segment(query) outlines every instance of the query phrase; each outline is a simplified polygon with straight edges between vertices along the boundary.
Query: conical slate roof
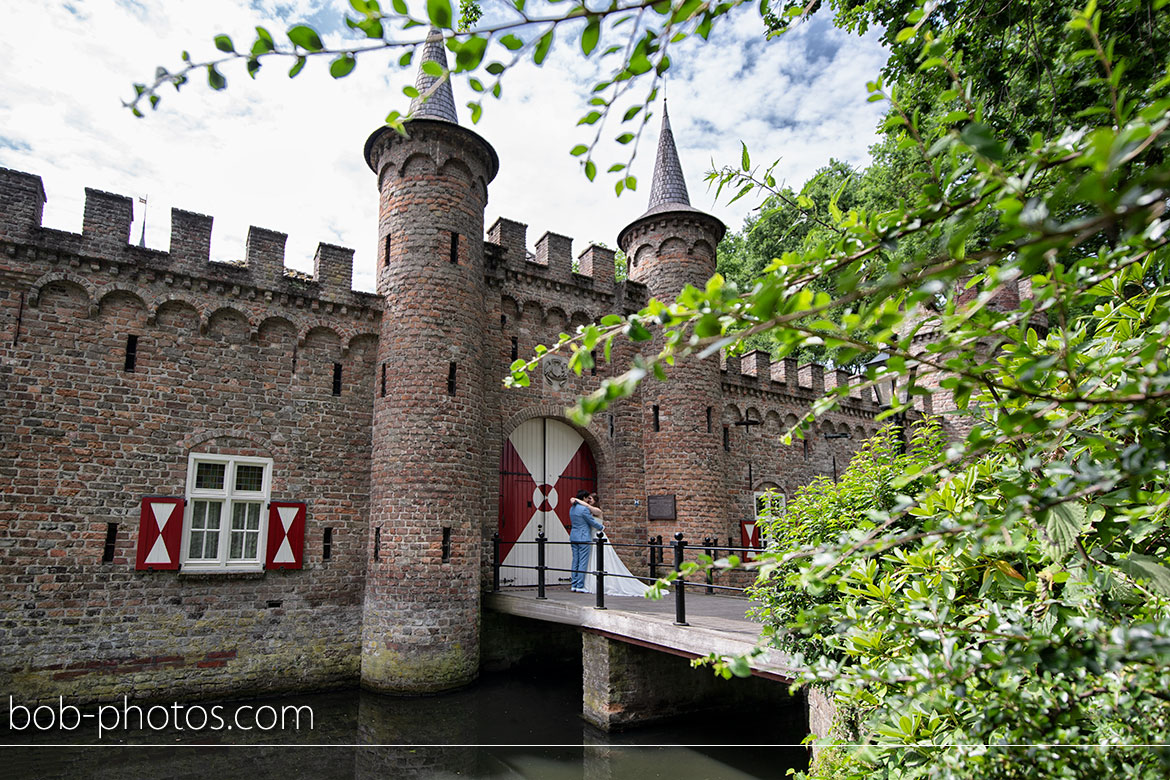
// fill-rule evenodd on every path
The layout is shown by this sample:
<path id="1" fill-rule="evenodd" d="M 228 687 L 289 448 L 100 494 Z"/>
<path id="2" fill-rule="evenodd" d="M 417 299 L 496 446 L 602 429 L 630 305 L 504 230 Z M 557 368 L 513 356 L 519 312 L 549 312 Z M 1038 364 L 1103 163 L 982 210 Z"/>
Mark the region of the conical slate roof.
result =
<path id="1" fill-rule="evenodd" d="M 664 102 L 663 118 L 647 211 L 619 233 L 618 244 L 624 251 L 628 251 L 627 240 L 638 227 L 660 215 L 686 213 L 708 225 L 716 242 L 722 238 L 727 228 L 715 217 L 691 206 L 688 193 L 666 107 Z"/>
<path id="2" fill-rule="evenodd" d="M 446 69 L 447 65 L 446 51 L 441 32 L 436 28 L 432 27 L 423 46 L 423 50 L 415 85 L 421 96 L 412 100 L 410 110 L 414 117 L 445 121 L 458 124 L 452 90 L 449 76 L 445 78 L 430 75 L 423 71 L 422 64 L 429 61 L 437 62 Z M 442 78 L 442 82 L 424 103 L 424 94 Z"/>
<path id="3" fill-rule="evenodd" d="M 677 210 L 691 210 L 688 193 L 669 120 L 667 108 L 664 103 L 662 127 L 659 140 L 647 214 Z"/>

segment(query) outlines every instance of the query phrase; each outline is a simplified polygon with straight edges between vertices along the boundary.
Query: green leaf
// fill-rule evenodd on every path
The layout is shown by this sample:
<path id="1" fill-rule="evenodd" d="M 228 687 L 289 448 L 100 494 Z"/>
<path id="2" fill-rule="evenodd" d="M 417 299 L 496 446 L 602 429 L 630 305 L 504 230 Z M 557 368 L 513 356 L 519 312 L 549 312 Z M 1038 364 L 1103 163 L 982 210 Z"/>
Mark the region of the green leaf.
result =
<path id="1" fill-rule="evenodd" d="M 1164 596 L 1170 596 L 1170 570 L 1158 559 L 1149 556 L 1137 554 L 1130 554 L 1128 558 L 1117 561 L 1114 566 L 1136 580 L 1146 581 L 1152 590 Z"/>
<path id="2" fill-rule="evenodd" d="M 741 167 L 744 172 L 749 171 L 751 167 L 749 153 L 745 143 L 741 141 L 742 152 L 741 153 Z"/>
<path id="3" fill-rule="evenodd" d="M 329 70 L 331 76 L 335 79 L 343 78 L 351 73 L 356 65 L 356 58 L 350 53 L 345 53 L 331 62 Z"/>
<path id="4" fill-rule="evenodd" d="M 439 63 L 433 60 L 428 60 L 422 63 L 421 68 L 422 72 L 433 77 L 441 77 L 444 72 L 443 66 Z"/>
<path id="5" fill-rule="evenodd" d="M 542 65 L 549 51 L 553 42 L 553 38 L 554 28 L 550 28 L 539 40 L 535 48 L 533 55 L 533 60 L 535 64 Z"/>
<path id="6" fill-rule="evenodd" d="M 433 25 L 442 29 L 451 29 L 453 16 L 452 8 L 449 0 L 427 0 L 426 6 L 428 18 Z"/>
<path id="7" fill-rule="evenodd" d="M 455 54 L 456 70 L 462 72 L 473 70 L 479 66 L 486 52 L 487 44 L 487 39 L 477 36 L 473 36 L 457 46 Z"/>
<path id="8" fill-rule="evenodd" d="M 414 86 L 409 85 L 402 88 L 403 94 L 407 97 L 413 99 L 420 97 L 420 91 Z"/>
<path id="9" fill-rule="evenodd" d="M 974 148 L 976 152 L 994 161 L 1003 160 L 1004 150 L 989 127 L 981 123 L 971 122 L 964 127 L 960 133 L 962 141 Z"/>
<path id="10" fill-rule="evenodd" d="M 524 43 L 523 40 L 512 34 L 507 34 L 502 37 L 499 42 L 506 48 L 511 51 L 515 51 L 523 47 Z"/>
<path id="11" fill-rule="evenodd" d="M 227 84 L 225 79 L 214 66 L 215 65 L 207 65 L 208 81 L 210 87 L 215 90 L 221 90 L 225 89 Z"/>
<path id="12" fill-rule="evenodd" d="M 630 143 L 635 137 L 633 133 L 623 133 L 616 138 L 617 143 L 624 145 Z"/>
<path id="13" fill-rule="evenodd" d="M 221 51 L 229 53 L 236 53 L 231 38 L 227 35 L 221 34 L 215 36 L 214 41 L 216 48 Z"/>
<path id="14" fill-rule="evenodd" d="M 596 167 L 595 163 L 591 160 L 587 160 L 585 163 L 585 174 L 587 178 L 591 181 L 595 180 L 596 172 Z"/>
<path id="15" fill-rule="evenodd" d="M 578 144 L 571 149 L 571 155 L 575 156 L 579 156 L 588 153 L 588 147 L 582 144 Z"/>
<path id="16" fill-rule="evenodd" d="M 601 16 L 590 16 L 581 35 L 581 47 L 584 54 L 588 57 L 596 47 L 599 41 Z"/>
<path id="17" fill-rule="evenodd" d="M 289 78 L 295 78 L 302 70 L 306 62 L 306 58 L 303 56 L 298 56 L 296 61 L 289 72 Z"/>
<path id="18" fill-rule="evenodd" d="M 471 113 L 471 119 L 474 124 L 478 123 L 482 114 L 482 105 L 477 102 L 470 102 L 467 104 Z"/>
<path id="19" fill-rule="evenodd" d="M 1045 533 L 1052 558 L 1059 561 L 1075 548 L 1076 541 L 1087 528 L 1085 505 L 1075 502 L 1067 502 L 1055 506 L 1048 510 L 1044 525 Z"/>
<path id="20" fill-rule="evenodd" d="M 304 25 L 298 25 L 291 28 L 288 32 L 288 37 L 293 44 L 301 48 L 311 52 L 319 52 L 324 48 L 318 33 L 311 27 Z"/>
<path id="21" fill-rule="evenodd" d="M 729 659 L 727 666 L 733 675 L 742 678 L 746 678 L 751 676 L 751 670 L 749 662 L 745 657 L 740 656 L 736 656 Z"/>
<path id="22" fill-rule="evenodd" d="M 392 0 L 392 7 L 396 13 L 402 16 L 408 16 L 408 7 L 405 0 Z"/>

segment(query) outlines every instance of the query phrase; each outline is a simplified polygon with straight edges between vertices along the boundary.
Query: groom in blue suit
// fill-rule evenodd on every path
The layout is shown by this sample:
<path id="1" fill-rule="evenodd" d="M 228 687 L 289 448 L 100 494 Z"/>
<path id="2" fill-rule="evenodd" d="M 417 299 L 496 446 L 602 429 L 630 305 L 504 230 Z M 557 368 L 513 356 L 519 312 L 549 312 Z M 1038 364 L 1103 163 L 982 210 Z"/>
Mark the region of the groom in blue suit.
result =
<path id="1" fill-rule="evenodd" d="M 570 538 L 572 553 L 571 591 L 576 592 L 585 592 L 585 572 L 588 564 L 592 539 L 591 528 L 601 532 L 605 528 L 599 520 L 603 514 L 597 506 L 596 495 L 581 489 L 573 500 L 569 515 L 571 523 Z"/>

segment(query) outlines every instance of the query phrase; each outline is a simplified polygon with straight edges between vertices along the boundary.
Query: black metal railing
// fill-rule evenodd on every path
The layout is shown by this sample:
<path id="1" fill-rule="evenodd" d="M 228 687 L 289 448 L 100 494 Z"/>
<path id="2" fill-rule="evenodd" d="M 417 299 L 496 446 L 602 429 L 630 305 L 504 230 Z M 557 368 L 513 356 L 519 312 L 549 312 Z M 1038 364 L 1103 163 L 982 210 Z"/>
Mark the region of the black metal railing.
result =
<path id="1" fill-rule="evenodd" d="M 704 583 L 689 582 L 681 573 L 689 545 L 680 531 L 670 542 L 664 543 L 662 536 L 650 537 L 646 544 L 615 543 L 609 540 L 600 532 L 591 543 L 595 545 L 595 568 L 582 573 L 596 577 L 596 609 L 605 609 L 605 581 L 607 577 L 617 577 L 636 580 L 645 584 L 656 582 L 663 576 L 660 572 L 665 566 L 666 550 L 672 550 L 671 568 L 675 575 L 671 588 L 675 599 L 675 625 L 687 625 L 685 599 L 687 586 L 705 587 L 707 595 L 717 591 L 743 594 L 746 588 L 714 583 L 715 567 L 704 567 Z M 513 545 L 536 544 L 537 565 L 503 564 L 501 557 L 501 541 L 498 533 L 493 534 L 493 593 L 501 590 L 501 569 L 535 570 L 537 574 L 537 599 L 547 599 L 547 572 L 574 574 L 574 570 L 548 566 L 546 552 L 548 545 L 570 546 L 573 542 L 552 542 L 547 539 L 542 525 L 538 527 L 536 540 L 516 540 Z M 629 548 L 648 551 L 649 577 L 604 571 L 604 557 L 606 545 L 615 548 Z M 729 536 L 727 545 L 720 545 L 718 538 L 704 537 L 700 550 L 712 560 L 737 555 L 744 559 L 762 551 L 758 548 L 734 546 Z"/>

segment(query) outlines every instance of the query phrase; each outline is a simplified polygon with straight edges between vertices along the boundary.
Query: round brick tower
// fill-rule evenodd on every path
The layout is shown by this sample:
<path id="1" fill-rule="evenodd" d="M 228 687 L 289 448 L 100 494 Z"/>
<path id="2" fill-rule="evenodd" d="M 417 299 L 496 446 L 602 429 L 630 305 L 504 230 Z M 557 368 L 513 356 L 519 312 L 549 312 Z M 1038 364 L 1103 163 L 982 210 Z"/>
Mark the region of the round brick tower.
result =
<path id="1" fill-rule="evenodd" d="M 728 510 L 731 498 L 721 494 L 722 476 L 721 374 L 718 356 L 700 360 L 692 356 L 667 369 L 669 382 L 647 381 L 642 386 L 646 494 L 675 496 L 676 519 L 651 528 L 651 533 L 683 532 L 692 544 L 707 535 L 725 536 L 732 532 Z M 618 244 L 628 257 L 630 279 L 646 284 L 651 294 L 660 300 L 671 301 L 687 283 L 702 288 L 715 271 L 717 245 L 726 231 L 724 224 L 716 218 L 691 206 L 665 106 L 648 210 L 619 233 Z M 656 338 L 652 348 L 661 349 L 662 341 Z"/>
<path id="2" fill-rule="evenodd" d="M 420 69 L 416 85 L 423 97 L 416 99 L 406 138 L 385 127 L 374 132 L 365 144 L 365 159 L 378 178 L 380 205 L 377 264 L 378 292 L 384 299 L 373 412 L 370 525 L 362 636 L 361 683 L 365 688 L 390 693 L 429 693 L 465 685 L 477 676 L 479 659 L 481 533 L 487 507 L 483 407 L 485 380 L 482 339 L 484 303 L 483 236 L 487 185 L 499 170 L 494 148 L 477 134 L 458 125 L 449 80 L 439 83 Z M 424 47 L 423 61 L 447 62 L 440 33 L 433 29 Z"/>

